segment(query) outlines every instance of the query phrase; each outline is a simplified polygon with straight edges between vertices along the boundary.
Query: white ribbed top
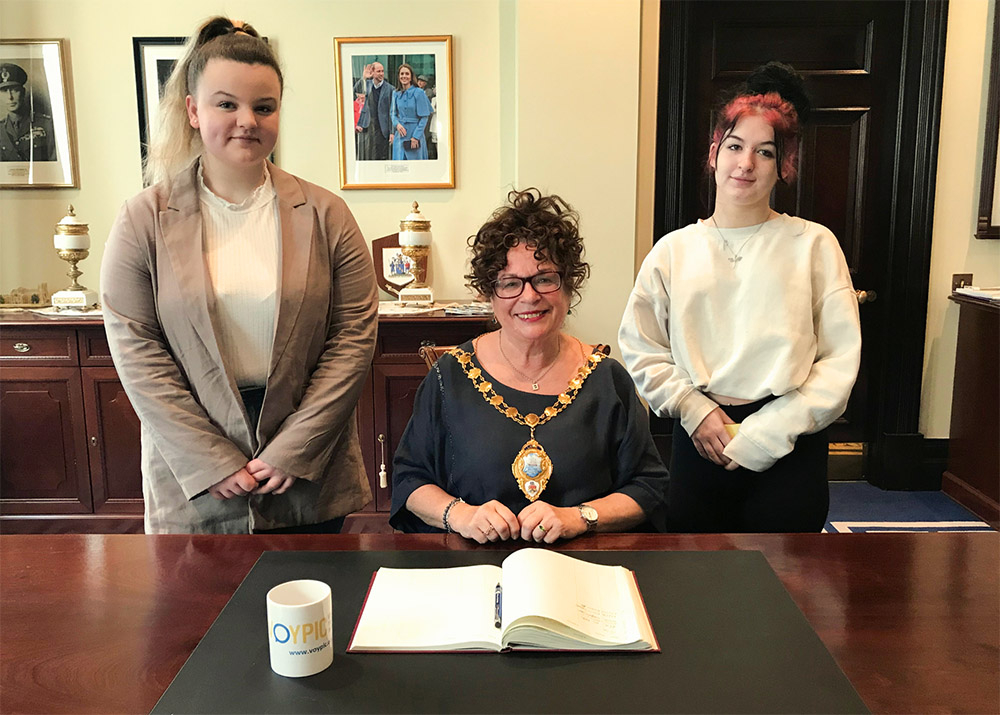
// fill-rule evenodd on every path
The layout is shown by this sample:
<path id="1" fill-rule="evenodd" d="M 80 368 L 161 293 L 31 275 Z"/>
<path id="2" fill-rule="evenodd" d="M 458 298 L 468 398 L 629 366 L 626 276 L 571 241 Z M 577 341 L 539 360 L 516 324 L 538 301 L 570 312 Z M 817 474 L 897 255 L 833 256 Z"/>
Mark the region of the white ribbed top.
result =
<path id="1" fill-rule="evenodd" d="M 217 338 L 224 362 L 240 388 L 262 386 L 266 383 L 273 341 L 279 280 L 280 227 L 277 196 L 266 168 L 264 182 L 241 204 L 233 204 L 213 193 L 204 183 L 199 166 L 199 197 L 202 209 L 205 259 L 216 299 Z"/>

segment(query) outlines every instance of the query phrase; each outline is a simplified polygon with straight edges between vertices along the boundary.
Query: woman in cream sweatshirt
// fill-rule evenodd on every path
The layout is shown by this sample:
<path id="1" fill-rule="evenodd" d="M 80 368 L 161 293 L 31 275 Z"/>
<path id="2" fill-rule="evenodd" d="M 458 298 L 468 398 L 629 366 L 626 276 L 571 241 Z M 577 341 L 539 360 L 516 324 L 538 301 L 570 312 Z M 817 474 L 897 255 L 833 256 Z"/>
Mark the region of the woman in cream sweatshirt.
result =
<path id="1" fill-rule="evenodd" d="M 668 510 L 671 527 L 678 531 L 715 532 L 818 532 L 825 523 L 829 502 L 826 469 L 828 443 L 826 428 L 843 413 L 857 375 L 861 344 L 857 301 L 844 255 L 835 236 L 825 226 L 772 211 L 769 198 L 776 183 L 795 179 L 800 124 L 809 110 L 801 79 L 790 67 L 773 62 L 755 71 L 738 94 L 718 113 L 707 164 L 717 186 L 713 215 L 662 237 L 644 260 L 622 320 L 619 340 L 624 360 L 641 393 L 657 415 L 675 417 Z"/>

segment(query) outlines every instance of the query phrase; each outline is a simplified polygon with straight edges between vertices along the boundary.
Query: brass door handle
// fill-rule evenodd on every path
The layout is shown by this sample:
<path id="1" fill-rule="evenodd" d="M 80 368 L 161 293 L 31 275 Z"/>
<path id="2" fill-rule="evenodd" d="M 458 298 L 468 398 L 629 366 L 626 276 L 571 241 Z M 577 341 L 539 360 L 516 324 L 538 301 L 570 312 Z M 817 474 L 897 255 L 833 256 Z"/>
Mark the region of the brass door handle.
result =
<path id="1" fill-rule="evenodd" d="M 869 303 L 873 302 L 877 299 L 877 295 L 876 291 L 872 290 L 867 291 L 863 290 L 855 290 L 857 298 L 859 304 Z"/>

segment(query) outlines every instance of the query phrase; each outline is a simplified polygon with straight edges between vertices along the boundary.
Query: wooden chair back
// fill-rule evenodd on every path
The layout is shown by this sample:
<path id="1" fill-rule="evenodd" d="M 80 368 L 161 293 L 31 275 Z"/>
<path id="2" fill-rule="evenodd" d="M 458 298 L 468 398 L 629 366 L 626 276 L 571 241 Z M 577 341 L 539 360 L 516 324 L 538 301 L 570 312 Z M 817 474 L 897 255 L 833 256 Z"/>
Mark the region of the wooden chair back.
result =
<path id="1" fill-rule="evenodd" d="M 440 357 L 455 347 L 454 345 L 445 346 L 427 345 L 422 345 L 418 351 L 419 356 L 423 359 L 429 371 Z"/>

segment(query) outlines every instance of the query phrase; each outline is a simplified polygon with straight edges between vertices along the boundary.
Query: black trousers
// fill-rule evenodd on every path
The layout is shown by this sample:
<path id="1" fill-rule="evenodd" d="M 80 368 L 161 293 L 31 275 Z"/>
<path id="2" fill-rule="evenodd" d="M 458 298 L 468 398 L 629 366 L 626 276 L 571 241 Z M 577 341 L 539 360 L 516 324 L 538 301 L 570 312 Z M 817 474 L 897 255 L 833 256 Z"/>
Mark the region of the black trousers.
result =
<path id="1" fill-rule="evenodd" d="M 266 529 L 255 529 L 253 534 L 340 534 L 346 517 L 339 517 L 332 520 L 318 523 L 265 530 Z"/>
<path id="2" fill-rule="evenodd" d="M 331 520 L 315 524 L 299 525 L 268 530 L 258 529 L 254 530 L 254 534 L 294 534 L 298 533 L 317 534 L 340 534 L 344 521 L 344 516 Z M 259 419 L 265 392 L 265 388 L 245 388 L 240 390 L 240 395 L 246 408 L 250 423 L 255 429 Z"/>
<path id="3" fill-rule="evenodd" d="M 668 496 L 668 530 L 683 533 L 703 533 L 820 532 L 824 526 L 829 508 L 829 491 L 827 479 L 828 440 L 827 430 L 798 437 L 794 450 L 761 474 L 744 468 L 728 471 L 701 457 L 679 420 L 674 420 Z M 771 400 L 762 400 L 748 405 L 722 407 L 729 417 L 738 424 Z"/>
<path id="4" fill-rule="evenodd" d="M 390 159 L 390 145 L 387 137 L 383 135 L 380 128 L 376 125 L 376 121 L 373 120 L 369 127 L 365 130 L 364 135 L 368 143 L 368 159 L 384 161 Z"/>

